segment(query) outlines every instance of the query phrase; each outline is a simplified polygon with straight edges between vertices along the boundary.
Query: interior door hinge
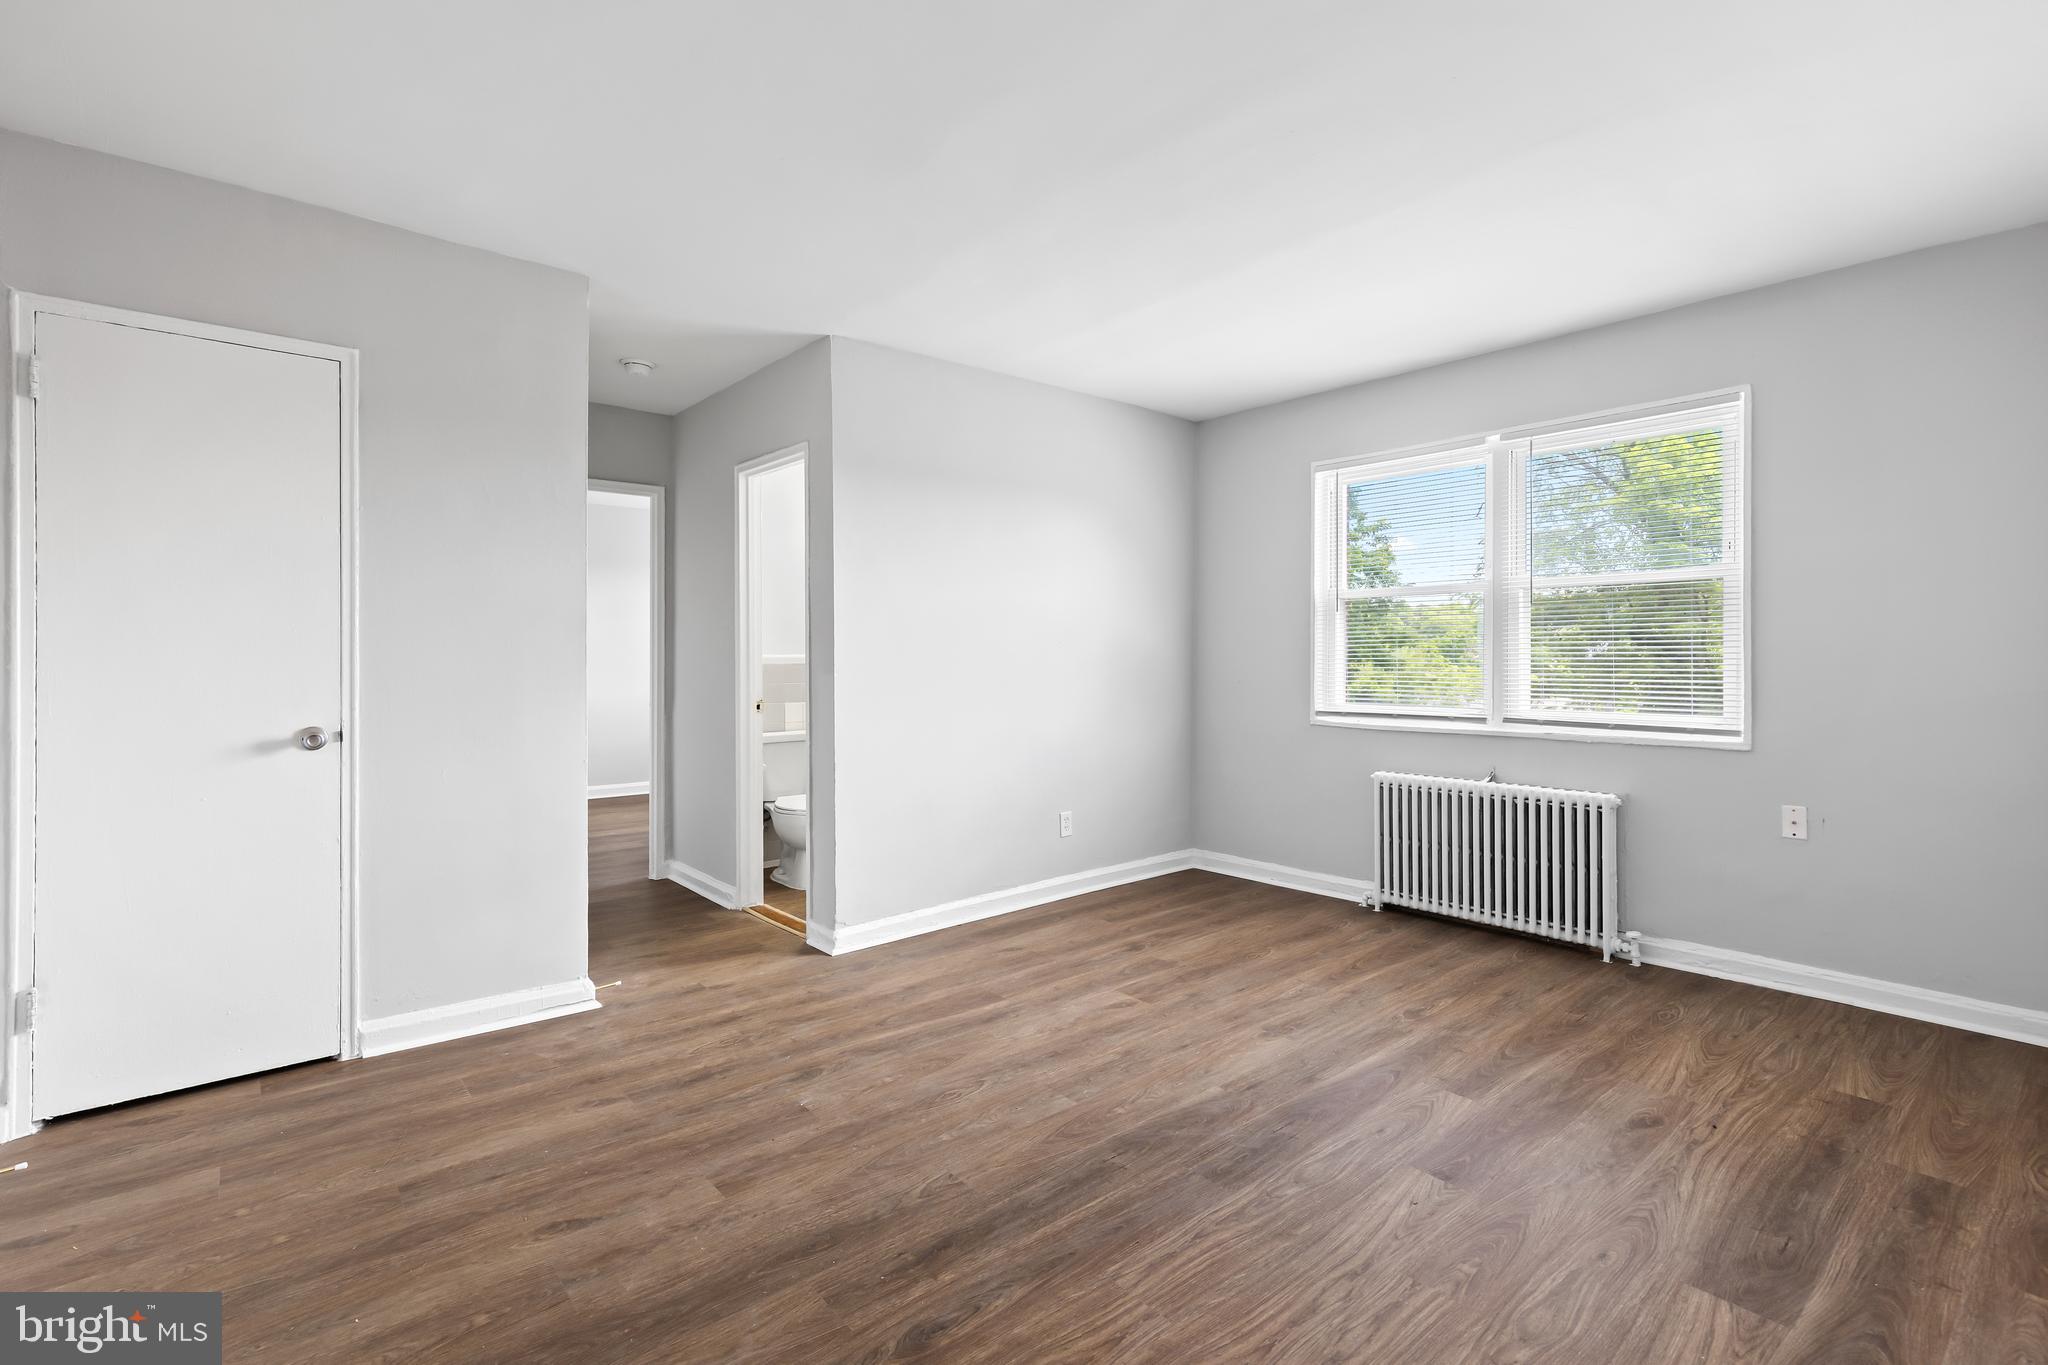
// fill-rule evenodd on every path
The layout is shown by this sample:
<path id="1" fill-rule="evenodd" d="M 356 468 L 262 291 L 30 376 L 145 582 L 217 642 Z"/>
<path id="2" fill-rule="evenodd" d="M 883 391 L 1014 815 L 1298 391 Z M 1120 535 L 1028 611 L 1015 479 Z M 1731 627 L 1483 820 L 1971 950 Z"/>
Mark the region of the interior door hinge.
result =
<path id="1" fill-rule="evenodd" d="M 27 399 L 34 400 L 40 398 L 40 370 L 38 357 L 32 354 L 25 358 L 25 362 L 22 368 L 22 393 Z"/>
<path id="2" fill-rule="evenodd" d="M 15 1001 L 15 1023 L 17 1032 L 28 1032 L 33 1030 L 35 1022 L 37 993 L 34 987 L 28 987 L 19 992 Z"/>

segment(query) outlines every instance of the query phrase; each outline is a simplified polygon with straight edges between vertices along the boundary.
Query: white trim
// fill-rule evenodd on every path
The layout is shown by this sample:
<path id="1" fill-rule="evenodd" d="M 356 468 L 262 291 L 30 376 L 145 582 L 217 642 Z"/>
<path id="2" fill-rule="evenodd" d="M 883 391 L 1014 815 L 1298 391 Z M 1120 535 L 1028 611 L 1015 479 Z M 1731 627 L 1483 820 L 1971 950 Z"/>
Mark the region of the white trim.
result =
<path id="1" fill-rule="evenodd" d="M 1730 390 L 1739 395 L 1741 418 L 1741 483 L 1742 503 L 1735 530 L 1739 538 L 1739 570 L 1742 599 L 1742 634 L 1740 644 L 1742 663 L 1742 726 L 1743 747 L 1750 747 L 1750 737 L 1756 733 L 1755 680 L 1757 665 L 1754 630 L 1756 615 L 1756 582 L 1752 573 L 1750 547 L 1752 541 L 1753 495 L 1756 479 L 1756 453 L 1753 438 L 1754 396 L 1750 385 L 1745 383 Z"/>
<path id="2" fill-rule="evenodd" d="M 827 929 L 820 925 L 808 936 L 811 944 L 831 954 L 842 954 L 1093 892 L 1189 869 L 1195 865 L 1195 851 L 1185 850 L 1061 876 L 878 919 Z"/>
<path id="3" fill-rule="evenodd" d="M 5 1038 L 4 1065 L 5 1105 L 0 1107 L 0 1142 L 36 1131 L 30 1100 L 32 1061 L 30 1034 L 16 1010 L 32 980 L 34 876 L 31 861 L 34 745 L 22 739 L 32 730 L 35 711 L 33 656 L 33 544 L 27 532 L 34 485 L 33 406 L 24 398 L 27 385 L 23 371 L 30 348 L 26 315 L 30 300 L 10 290 L 8 401 L 10 411 L 7 527 L 11 545 L 7 561 L 7 746 L 6 903 L 4 910 L 5 994 L 0 1033 Z"/>
<path id="4" fill-rule="evenodd" d="M 742 463 L 734 467 L 734 507 L 735 821 L 736 885 L 726 888 L 726 904 L 750 906 L 764 903 L 763 870 L 761 760 L 763 738 L 760 713 L 753 704 L 761 695 L 761 655 L 758 624 L 755 507 L 752 495 L 753 478 L 799 462 L 805 466 L 806 633 L 813 618 L 809 594 L 809 443 L 799 442 Z M 811 653 L 806 649 L 806 699 L 814 696 Z M 814 789 L 808 768 L 813 756 L 807 753 L 806 793 Z M 706 878 L 710 886 L 726 885 Z"/>
<path id="5" fill-rule="evenodd" d="M 346 728 L 341 742 L 343 947 L 342 978 L 341 1059 L 360 1057 L 362 935 L 357 882 L 360 819 L 358 778 L 363 741 L 358 700 L 360 695 L 359 596 L 360 553 L 359 354 L 354 348 L 338 348 L 341 371 L 343 494 L 341 511 L 344 563 L 342 578 L 343 679 L 341 705 Z"/>
<path id="6" fill-rule="evenodd" d="M 667 722 L 666 489 L 659 485 L 589 478 L 587 490 L 647 498 L 650 517 L 650 773 L 650 782 L 637 785 L 637 791 L 590 787 L 591 800 L 603 795 L 648 794 L 648 879 L 659 880 L 665 878 L 668 842 L 667 813 L 670 802 L 667 753 Z M 635 784 L 612 784 L 621 788 Z"/>
<path id="7" fill-rule="evenodd" d="M 2048 1012 L 1984 1000 L 1680 940 L 1645 936 L 1639 940 L 1642 962 L 1850 1005 L 2048 1047 Z M 1197 869 L 1348 900 L 1363 899 L 1373 888 L 1369 882 L 1197 849 L 1190 864 Z"/>
<path id="8" fill-rule="evenodd" d="M 359 754 L 364 741 L 359 720 L 359 352 L 355 349 L 10 289 L 8 296 L 8 469 L 6 525 L 12 547 L 6 561 L 7 670 L 5 863 L 6 905 L 0 912 L 0 943 L 5 949 L 4 996 L 0 996 L 0 1056 L 4 1056 L 5 1099 L 0 1104 L 0 1142 L 32 1132 L 33 1055 L 28 1032 L 18 1028 L 14 1003 L 33 983 L 34 901 L 33 837 L 34 749 L 32 734 L 34 717 L 33 502 L 35 446 L 34 403 L 26 400 L 22 381 L 34 352 L 33 317 L 45 313 L 333 361 L 338 366 L 340 459 L 341 643 L 339 779 L 341 786 L 339 897 L 340 902 L 338 1050 L 342 1059 L 359 1055 L 361 934 L 356 873 L 359 855 Z"/>
<path id="9" fill-rule="evenodd" d="M 1502 611 L 1508 590 L 1504 574 L 1505 552 L 1509 542 L 1508 529 L 1494 510 L 1511 502 L 1510 488 L 1520 480 L 1520 455 L 1490 443 L 1485 460 L 1484 512 L 1481 619 L 1483 657 L 1482 700 L 1487 727 L 1498 727 L 1505 717 L 1505 699 L 1510 690 L 1506 684 L 1507 630 L 1503 628 L 1504 619 L 1513 624 L 1520 616 Z"/>
<path id="10" fill-rule="evenodd" d="M 1310 872 L 1302 869 L 1225 854 L 1197 850 L 1190 865 L 1200 870 L 1353 902 L 1364 902 L 1374 895 L 1374 883 L 1368 880 Z"/>
<path id="11" fill-rule="evenodd" d="M 1725 583 L 1732 573 L 1724 563 L 1705 566 L 1689 566 L 1639 571 L 1617 571 L 1568 575 L 1530 575 L 1532 589 L 1570 589 L 1611 586 L 1636 586 L 1650 584 L 1718 582 Z"/>
<path id="12" fill-rule="evenodd" d="M 1205 850 L 1186 850 L 1037 882 L 882 919 L 838 927 L 810 924 L 808 942 L 827 953 L 842 954 L 1174 872 L 1193 869 L 1352 902 L 1367 901 L 1375 887 L 1370 880 L 1324 873 Z M 1712 976 L 2048 1047 L 2048 1011 L 2028 1009 L 1678 940 L 1645 937 L 1640 940 L 1642 962 Z"/>
<path id="13" fill-rule="evenodd" d="M 1642 961 L 1652 965 L 1721 978 L 2048 1047 L 2048 1010 L 2030 1009 L 1685 941 L 1645 936 L 1640 941 Z"/>
<path id="14" fill-rule="evenodd" d="M 700 870 L 671 858 L 666 864 L 666 878 L 706 900 L 725 908 L 739 908 L 735 886 L 719 880 Z"/>
<path id="15" fill-rule="evenodd" d="M 1495 727 L 1478 718 L 1467 721 L 1434 721 L 1424 718 L 1318 712 L 1311 714 L 1309 724 L 1341 728 L 1459 734 L 1492 739 L 1504 737 L 1748 751 L 1754 746 L 1748 733 L 1666 732 L 1554 725 L 1508 720 Z"/>
<path id="16" fill-rule="evenodd" d="M 365 1021 L 361 1029 L 360 1056 L 372 1057 L 601 1008 L 591 981 L 588 977 Z"/>
<path id="17" fill-rule="evenodd" d="M 650 783 L 646 781 L 596 785 L 589 786 L 587 799 L 594 800 L 650 794 Z"/>

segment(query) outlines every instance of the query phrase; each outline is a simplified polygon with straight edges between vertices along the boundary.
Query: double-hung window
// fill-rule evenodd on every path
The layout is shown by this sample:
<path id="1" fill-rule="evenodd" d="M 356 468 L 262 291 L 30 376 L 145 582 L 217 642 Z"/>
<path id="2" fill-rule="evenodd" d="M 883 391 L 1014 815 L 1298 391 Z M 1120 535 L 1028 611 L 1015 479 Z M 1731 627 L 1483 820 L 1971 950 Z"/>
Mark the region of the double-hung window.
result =
<path id="1" fill-rule="evenodd" d="M 1748 737 L 1744 479 L 1747 391 L 1736 391 L 1512 430 L 1411 452 L 1325 463 L 1314 470 L 1314 718 L 1324 723 L 1495 732 L 1745 747 Z"/>

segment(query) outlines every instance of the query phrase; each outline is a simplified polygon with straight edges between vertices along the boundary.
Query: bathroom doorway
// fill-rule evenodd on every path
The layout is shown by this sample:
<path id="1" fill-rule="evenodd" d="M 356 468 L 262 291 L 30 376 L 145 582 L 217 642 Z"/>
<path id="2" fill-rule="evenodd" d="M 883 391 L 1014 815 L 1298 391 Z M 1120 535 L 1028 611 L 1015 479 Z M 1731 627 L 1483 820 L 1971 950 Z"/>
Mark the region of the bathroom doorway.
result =
<path id="1" fill-rule="evenodd" d="M 806 510 L 807 445 L 796 445 L 739 466 L 735 471 L 738 697 L 738 810 L 737 903 L 759 918 L 799 936 L 805 934 L 810 877 L 809 754 L 808 544 Z"/>

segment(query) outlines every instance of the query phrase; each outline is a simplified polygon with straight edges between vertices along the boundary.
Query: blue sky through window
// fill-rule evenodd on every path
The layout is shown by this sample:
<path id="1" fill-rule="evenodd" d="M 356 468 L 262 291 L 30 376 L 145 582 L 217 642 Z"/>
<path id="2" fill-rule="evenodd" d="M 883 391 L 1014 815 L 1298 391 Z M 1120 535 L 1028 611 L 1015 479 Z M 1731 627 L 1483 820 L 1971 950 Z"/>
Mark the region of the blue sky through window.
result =
<path id="1" fill-rule="evenodd" d="M 1477 580 L 1484 570 L 1486 473 L 1482 465 L 1473 465 L 1395 475 L 1351 485 L 1348 491 L 1347 544 L 1350 550 L 1349 586 L 1354 588 Z"/>

